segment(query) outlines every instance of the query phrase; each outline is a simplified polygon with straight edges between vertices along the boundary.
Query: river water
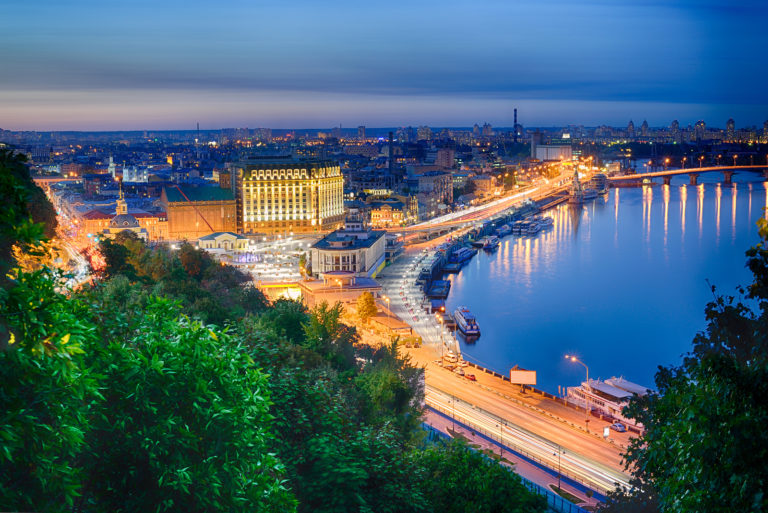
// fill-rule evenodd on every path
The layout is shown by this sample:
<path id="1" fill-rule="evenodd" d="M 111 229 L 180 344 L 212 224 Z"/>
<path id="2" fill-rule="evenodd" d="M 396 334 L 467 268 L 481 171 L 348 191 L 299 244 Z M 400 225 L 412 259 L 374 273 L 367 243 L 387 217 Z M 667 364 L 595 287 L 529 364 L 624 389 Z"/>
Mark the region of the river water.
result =
<path id="1" fill-rule="evenodd" d="M 576 385 L 585 379 L 585 367 L 564 359 L 565 354 L 576 354 L 589 368 L 590 378 L 621 376 L 653 389 L 657 365 L 679 364 L 682 355 L 691 349 L 694 335 L 705 328 L 704 307 L 713 297 L 708 281 L 721 293 L 734 295 L 737 284 L 749 284 L 751 274 L 745 266 L 745 251 L 759 241 L 756 224 L 768 202 L 768 185 L 755 174 L 734 175 L 734 185 L 718 184 L 721 175 L 700 175 L 698 187 L 687 185 L 688 177 L 675 178 L 669 186 L 660 185 L 613 189 L 606 195 L 577 209 L 563 204 L 545 213 L 555 219 L 553 227 L 535 237 L 506 236 L 494 254 L 479 253 L 453 280 L 447 308 L 465 305 L 476 315 L 483 335 L 474 343 L 461 342 L 464 357 L 506 375 L 513 365 L 537 371 L 538 388 L 557 394 L 561 387 Z"/>

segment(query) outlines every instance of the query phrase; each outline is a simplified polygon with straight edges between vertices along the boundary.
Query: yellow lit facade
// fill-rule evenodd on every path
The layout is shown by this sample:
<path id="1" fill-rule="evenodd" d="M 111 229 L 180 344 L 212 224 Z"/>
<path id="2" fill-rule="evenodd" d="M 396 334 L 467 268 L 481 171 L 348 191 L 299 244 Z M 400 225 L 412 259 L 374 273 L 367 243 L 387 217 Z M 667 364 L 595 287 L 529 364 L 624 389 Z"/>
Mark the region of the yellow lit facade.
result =
<path id="1" fill-rule="evenodd" d="M 343 196 L 343 177 L 338 163 L 327 160 L 297 160 L 285 158 L 261 157 L 242 162 L 235 167 L 237 195 L 237 228 L 239 233 L 297 233 L 335 230 L 343 224 L 344 215 Z"/>

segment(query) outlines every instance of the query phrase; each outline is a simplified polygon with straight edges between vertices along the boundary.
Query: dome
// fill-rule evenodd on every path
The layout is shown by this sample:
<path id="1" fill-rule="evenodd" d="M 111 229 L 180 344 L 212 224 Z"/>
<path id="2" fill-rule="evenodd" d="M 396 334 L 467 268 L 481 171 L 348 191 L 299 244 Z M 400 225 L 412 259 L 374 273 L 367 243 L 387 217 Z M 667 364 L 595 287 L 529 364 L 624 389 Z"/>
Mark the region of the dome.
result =
<path id="1" fill-rule="evenodd" d="M 120 214 L 111 219 L 109 224 L 109 228 L 116 229 L 123 229 L 138 228 L 140 227 L 139 223 L 135 217 L 129 214 Z"/>

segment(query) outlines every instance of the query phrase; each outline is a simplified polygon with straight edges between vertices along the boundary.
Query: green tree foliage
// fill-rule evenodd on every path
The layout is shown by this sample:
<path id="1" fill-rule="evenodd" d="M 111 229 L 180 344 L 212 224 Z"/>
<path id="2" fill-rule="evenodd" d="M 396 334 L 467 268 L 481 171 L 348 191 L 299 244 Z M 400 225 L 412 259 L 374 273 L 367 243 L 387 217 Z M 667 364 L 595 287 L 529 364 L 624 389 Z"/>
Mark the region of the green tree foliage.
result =
<path id="1" fill-rule="evenodd" d="M 261 292 L 249 285 L 249 277 L 233 267 L 220 265 L 205 252 L 185 243 L 176 253 L 165 246 L 153 249 L 149 248 L 132 232 L 122 232 L 113 239 L 100 241 L 100 250 L 106 261 L 105 278 L 125 277 L 132 283 L 137 282 L 147 294 L 155 294 L 180 300 L 189 314 L 204 321 L 222 326 L 228 321 L 239 319 L 248 314 L 266 310 L 267 301 Z"/>
<path id="2" fill-rule="evenodd" d="M 88 405 L 99 397 L 94 377 L 78 363 L 82 347 L 95 339 L 95 329 L 84 318 L 84 309 L 80 302 L 68 299 L 56 291 L 59 281 L 47 268 L 28 273 L 13 268 L 10 249 L 17 244 L 24 246 L 26 251 L 34 252 L 46 233 L 44 226 L 34 223 L 28 210 L 37 204 L 29 199 L 34 188 L 21 158 L 6 151 L 0 151 L 0 191 L 5 202 L 0 212 L 0 269 L 3 277 L 0 283 L 0 480 L 0 510 L 64 511 L 73 504 L 80 482 L 80 471 L 73 464 L 83 444 L 83 437 L 88 425 Z"/>
<path id="3" fill-rule="evenodd" d="M 12 336 L 12 343 L 0 351 L 0 510 L 45 511 L 66 511 L 71 507 L 79 491 L 82 473 L 76 462 L 84 443 L 84 436 L 89 426 L 89 405 L 99 399 L 97 382 L 90 370 L 81 365 L 80 357 L 84 347 L 95 340 L 95 328 L 85 319 L 86 313 L 79 302 L 69 299 L 54 290 L 57 283 L 47 269 L 28 274 L 17 273 L 12 286 L 0 294 L 0 310 Z"/>
<path id="4" fill-rule="evenodd" d="M 469 511 L 488 512 L 530 513 L 547 511 L 545 500 L 528 492 L 517 475 L 481 454 L 472 450 L 460 441 L 452 441 L 446 445 L 440 444 L 431 446 L 417 454 L 417 461 L 424 469 L 425 473 L 419 481 L 424 495 L 430 504 L 433 511 L 444 513 L 465 513 Z"/>
<path id="5" fill-rule="evenodd" d="M 369 292 L 364 292 L 357 298 L 357 313 L 360 319 L 365 323 L 379 312 L 372 294 Z"/>
<path id="6" fill-rule="evenodd" d="M 279 511 L 292 508 L 292 501 L 280 479 L 281 465 L 271 453 L 272 437 L 270 433 L 269 396 L 266 378 L 243 349 L 240 339 L 179 315 L 176 307 L 168 301 L 152 297 L 143 308 L 139 323 L 129 328 L 134 337 L 114 337 L 88 355 L 94 369 L 103 376 L 105 405 L 94 419 L 92 428 L 86 436 L 87 450 L 85 465 L 87 476 L 82 502 L 96 504 L 102 511 Z"/>
<path id="7" fill-rule="evenodd" d="M 642 440 L 634 440 L 626 457 L 638 477 L 657 493 L 660 510 L 672 512 L 705 511 L 709 512 L 768 511 L 768 435 L 765 428 L 768 423 L 768 329 L 768 232 L 763 222 L 760 232 L 762 242 L 747 252 L 748 264 L 754 275 L 754 280 L 746 290 L 746 300 L 719 296 L 705 308 L 707 329 L 695 337 L 693 350 L 679 367 L 660 368 L 656 376 L 658 393 L 634 400 L 626 412 L 646 426 L 646 433 Z"/>
<path id="8" fill-rule="evenodd" d="M 24 163 L 26 159 L 22 154 L 16 154 L 12 150 L 0 149 L 0 198 L 4 199 L 0 212 L 0 286 L 14 286 L 7 282 L 6 275 L 13 265 L 12 249 L 15 244 L 34 247 L 38 241 L 55 234 L 56 218 L 53 209 L 42 191 L 31 180 L 28 169 Z M 0 344 L 7 340 L 7 330 L 5 336 Z"/>

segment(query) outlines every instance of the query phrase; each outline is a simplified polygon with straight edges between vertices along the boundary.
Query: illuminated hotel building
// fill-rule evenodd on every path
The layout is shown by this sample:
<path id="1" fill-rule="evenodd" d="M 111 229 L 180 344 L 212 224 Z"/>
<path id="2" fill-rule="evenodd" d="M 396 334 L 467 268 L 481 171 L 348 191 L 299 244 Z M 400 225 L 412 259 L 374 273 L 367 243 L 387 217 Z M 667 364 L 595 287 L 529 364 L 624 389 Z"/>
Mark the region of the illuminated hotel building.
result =
<path id="1" fill-rule="evenodd" d="M 339 228 L 343 223 L 344 214 L 343 199 L 343 177 L 338 163 L 329 160 L 307 159 L 298 160 L 287 157 L 260 157 L 247 160 L 235 165 L 237 206 L 237 229 L 239 233 L 276 233 L 329 231 Z"/>

